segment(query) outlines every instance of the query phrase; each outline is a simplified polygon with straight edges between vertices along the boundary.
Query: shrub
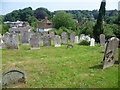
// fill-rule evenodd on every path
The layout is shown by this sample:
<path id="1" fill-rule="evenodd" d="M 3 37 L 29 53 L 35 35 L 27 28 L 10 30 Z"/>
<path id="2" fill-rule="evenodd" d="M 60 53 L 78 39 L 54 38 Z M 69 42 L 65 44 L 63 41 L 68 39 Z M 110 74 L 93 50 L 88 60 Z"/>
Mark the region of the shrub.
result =
<path id="1" fill-rule="evenodd" d="M 85 40 L 82 41 L 78 44 L 81 45 L 90 45 L 90 42 L 89 42 Z"/>

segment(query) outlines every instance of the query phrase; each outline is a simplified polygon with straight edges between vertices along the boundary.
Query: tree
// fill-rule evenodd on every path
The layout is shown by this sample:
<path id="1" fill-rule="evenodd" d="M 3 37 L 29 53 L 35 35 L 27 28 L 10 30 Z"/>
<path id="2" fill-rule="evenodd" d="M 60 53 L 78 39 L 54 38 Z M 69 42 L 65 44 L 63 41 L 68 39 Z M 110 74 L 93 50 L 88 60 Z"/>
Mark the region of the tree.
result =
<path id="1" fill-rule="evenodd" d="M 98 41 L 99 43 L 99 36 L 101 33 L 102 35 L 104 31 L 103 24 L 103 20 L 105 15 L 106 9 L 105 11 L 106 1 L 104 0 L 101 2 L 101 5 L 99 10 L 99 14 L 97 20 L 97 22 L 93 28 L 93 31 L 94 37 L 97 43 Z"/>
<path id="2" fill-rule="evenodd" d="M 56 14 L 53 18 L 52 20 L 54 25 L 55 25 L 55 29 L 56 27 L 57 29 L 61 27 L 64 27 L 68 29 L 72 29 L 75 30 L 76 28 L 76 23 L 73 19 L 72 15 L 63 11 L 61 11 L 57 13 Z"/>

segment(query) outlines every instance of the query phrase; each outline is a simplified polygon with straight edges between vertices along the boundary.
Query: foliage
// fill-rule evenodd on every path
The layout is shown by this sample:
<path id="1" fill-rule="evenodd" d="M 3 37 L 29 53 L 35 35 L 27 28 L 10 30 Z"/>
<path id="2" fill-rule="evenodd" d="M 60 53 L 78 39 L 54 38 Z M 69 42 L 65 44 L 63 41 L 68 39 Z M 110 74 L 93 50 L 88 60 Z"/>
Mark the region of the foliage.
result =
<path id="1" fill-rule="evenodd" d="M 6 25 L 2 25 L 2 34 L 4 34 L 9 31 L 10 25 L 8 24 Z"/>
<path id="2" fill-rule="evenodd" d="M 78 44 L 81 45 L 90 45 L 90 41 L 89 43 L 87 40 L 83 40 Z"/>
<path id="3" fill-rule="evenodd" d="M 68 29 L 72 29 L 75 30 L 76 28 L 76 23 L 73 19 L 72 15 L 68 13 L 63 12 L 65 11 L 61 11 L 59 12 L 54 16 L 52 21 L 53 21 L 54 26 L 55 24 L 55 28 L 57 28 L 57 29 L 61 27 L 64 27 Z"/>
<path id="4" fill-rule="evenodd" d="M 104 15 L 105 17 L 105 13 L 106 9 L 105 11 L 106 2 L 103 2 L 102 0 L 101 5 L 99 11 L 99 16 L 98 14 L 97 22 L 93 28 L 93 32 L 95 40 L 97 41 L 95 42 L 99 42 L 99 35 L 103 33 L 104 32 L 103 23 Z"/>

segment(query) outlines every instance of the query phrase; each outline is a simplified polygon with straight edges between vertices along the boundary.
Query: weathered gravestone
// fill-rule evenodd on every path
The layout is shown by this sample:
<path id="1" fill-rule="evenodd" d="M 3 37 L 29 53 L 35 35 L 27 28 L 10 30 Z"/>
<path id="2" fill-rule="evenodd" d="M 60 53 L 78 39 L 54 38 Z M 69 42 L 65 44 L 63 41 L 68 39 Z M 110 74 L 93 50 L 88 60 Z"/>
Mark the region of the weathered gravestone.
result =
<path id="1" fill-rule="evenodd" d="M 90 46 L 95 46 L 95 40 L 96 39 L 92 38 L 91 37 Z"/>
<path id="2" fill-rule="evenodd" d="M 41 32 L 38 32 L 37 34 L 39 38 L 39 42 L 40 44 L 43 43 L 43 36 Z"/>
<path id="3" fill-rule="evenodd" d="M 50 31 L 49 34 L 49 35 L 52 41 L 53 39 L 54 41 L 55 32 L 54 31 Z"/>
<path id="4" fill-rule="evenodd" d="M 103 69 L 108 67 L 113 66 L 113 65 L 115 62 L 116 58 L 116 54 L 119 43 L 119 39 L 115 37 L 113 37 L 109 39 L 107 44 L 106 47 L 104 55 L 103 64 Z"/>
<path id="5" fill-rule="evenodd" d="M 2 35 L 0 33 L 0 48 L 2 48 L 3 40 L 2 39 Z"/>
<path id="6" fill-rule="evenodd" d="M 48 36 L 44 36 L 43 39 L 43 46 L 48 47 L 52 46 L 51 45 L 51 38 Z"/>
<path id="7" fill-rule="evenodd" d="M 62 43 L 63 45 L 67 45 L 68 43 L 68 33 L 66 32 L 62 32 L 61 36 L 62 38 Z"/>
<path id="8" fill-rule="evenodd" d="M 75 36 L 75 42 L 73 43 L 79 43 L 79 37 L 77 36 Z"/>
<path id="9" fill-rule="evenodd" d="M 59 35 L 55 35 L 54 38 L 54 46 L 56 47 L 60 47 L 61 46 L 60 39 L 61 39 Z"/>
<path id="10" fill-rule="evenodd" d="M 85 34 L 81 34 L 80 37 L 79 41 L 80 39 L 80 42 L 86 39 L 85 36 Z"/>
<path id="11" fill-rule="evenodd" d="M 41 32 L 43 36 L 49 36 L 48 31 L 44 31 L 42 32 Z"/>
<path id="12" fill-rule="evenodd" d="M 28 31 L 23 31 L 21 32 L 21 44 L 23 44 L 23 45 L 29 45 L 29 39 L 30 39 L 30 36 L 32 36 L 32 35 L 30 35 L 30 33 Z M 32 33 L 31 34 L 32 34 Z"/>
<path id="13" fill-rule="evenodd" d="M 30 39 L 30 43 L 31 49 L 40 49 L 39 40 L 39 36 L 37 34 L 33 34 L 35 35 L 32 35 Z"/>
<path id="14" fill-rule="evenodd" d="M 15 69 L 11 69 L 13 70 L 8 70 L 8 71 L 3 73 L 2 76 L 2 86 L 5 87 L 9 87 L 14 86 L 12 87 L 19 85 L 20 85 L 26 82 L 26 73 L 23 71 Z"/>
<path id="15" fill-rule="evenodd" d="M 100 44 L 101 46 L 105 46 L 105 36 L 106 35 L 102 34 L 100 36 Z"/>
<path id="16" fill-rule="evenodd" d="M 5 44 L 5 48 L 10 49 L 18 49 L 19 48 L 18 45 L 18 35 L 15 33 L 6 33 L 4 36 Z"/>
<path id="17" fill-rule="evenodd" d="M 72 32 L 70 35 L 70 41 L 71 43 L 75 43 L 75 32 Z"/>

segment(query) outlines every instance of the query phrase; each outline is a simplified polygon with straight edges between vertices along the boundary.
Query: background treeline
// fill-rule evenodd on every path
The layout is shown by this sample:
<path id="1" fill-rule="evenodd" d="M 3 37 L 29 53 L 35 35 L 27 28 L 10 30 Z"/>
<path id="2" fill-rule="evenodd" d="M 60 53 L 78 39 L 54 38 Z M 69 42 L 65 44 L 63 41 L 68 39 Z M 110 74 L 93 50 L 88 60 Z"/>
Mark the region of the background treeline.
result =
<path id="1" fill-rule="evenodd" d="M 32 8 L 30 7 L 22 9 L 12 11 L 12 12 L 5 15 L 4 16 L 3 22 L 4 21 L 18 21 L 16 20 L 24 21 L 28 21 L 30 23 L 33 21 L 37 20 L 36 19 L 40 20 L 45 18 L 45 16 L 48 16 L 49 20 L 50 19 L 58 12 L 60 11 L 58 11 L 50 12 L 48 9 L 44 8 L 37 8 L 36 10 L 32 10 Z M 63 10 L 67 13 L 71 13 L 73 16 L 73 18 L 78 20 L 78 22 L 80 22 L 84 20 L 86 18 L 90 19 L 88 20 L 92 20 L 95 19 L 96 20 L 98 16 L 98 12 L 99 14 L 98 10 L 91 10 L 93 11 L 85 10 Z M 108 10 L 107 12 L 106 10 L 106 15 L 104 21 L 109 24 L 112 23 L 114 23 L 117 17 L 117 10 Z"/>
<path id="2" fill-rule="evenodd" d="M 91 37 L 95 36 L 93 34 L 93 27 L 94 27 L 97 20 L 97 19 L 99 12 L 98 10 L 91 10 L 93 11 L 85 10 L 64 10 L 64 12 L 58 11 L 51 12 L 46 8 L 42 8 L 42 7 L 35 9 L 37 10 L 32 10 L 31 6 L 26 8 L 17 10 L 12 11 L 12 12 L 5 15 L 0 16 L 1 20 L 0 21 L 2 23 L 5 21 L 18 21 L 16 20 L 24 21 L 28 21 L 35 31 L 36 21 L 39 20 L 39 21 L 45 18 L 45 16 L 47 16 L 49 20 L 56 24 L 57 30 L 55 31 L 57 34 L 61 34 L 62 31 L 67 31 L 69 33 L 73 31 L 75 31 L 77 35 L 83 34 L 90 35 Z M 119 15 L 117 10 L 107 10 L 104 19 L 104 33 L 106 36 L 106 38 L 111 38 L 109 37 L 116 36 L 117 34 L 118 38 L 120 36 L 119 23 L 120 23 L 119 20 L 118 15 Z M 64 25 L 61 27 L 60 28 L 58 24 L 55 23 L 59 23 L 56 21 L 59 21 L 58 18 L 62 20 L 61 23 L 63 23 L 63 20 L 65 20 L 64 23 L 67 26 L 73 26 L 73 28 L 69 27 L 64 27 Z M 4 32 L 8 31 L 9 26 L 7 26 L 3 25 L 3 29 L 2 33 L 6 33 Z M 75 19 L 78 21 L 79 25 L 73 23 L 70 18 Z M 66 21 L 64 18 L 66 17 L 66 18 L 69 17 Z M 59 13 L 60 12 L 62 13 Z M 64 14 L 64 17 L 63 16 Z M 70 23 L 67 23 L 68 22 Z M 70 25 L 67 25 L 68 24 Z"/>

